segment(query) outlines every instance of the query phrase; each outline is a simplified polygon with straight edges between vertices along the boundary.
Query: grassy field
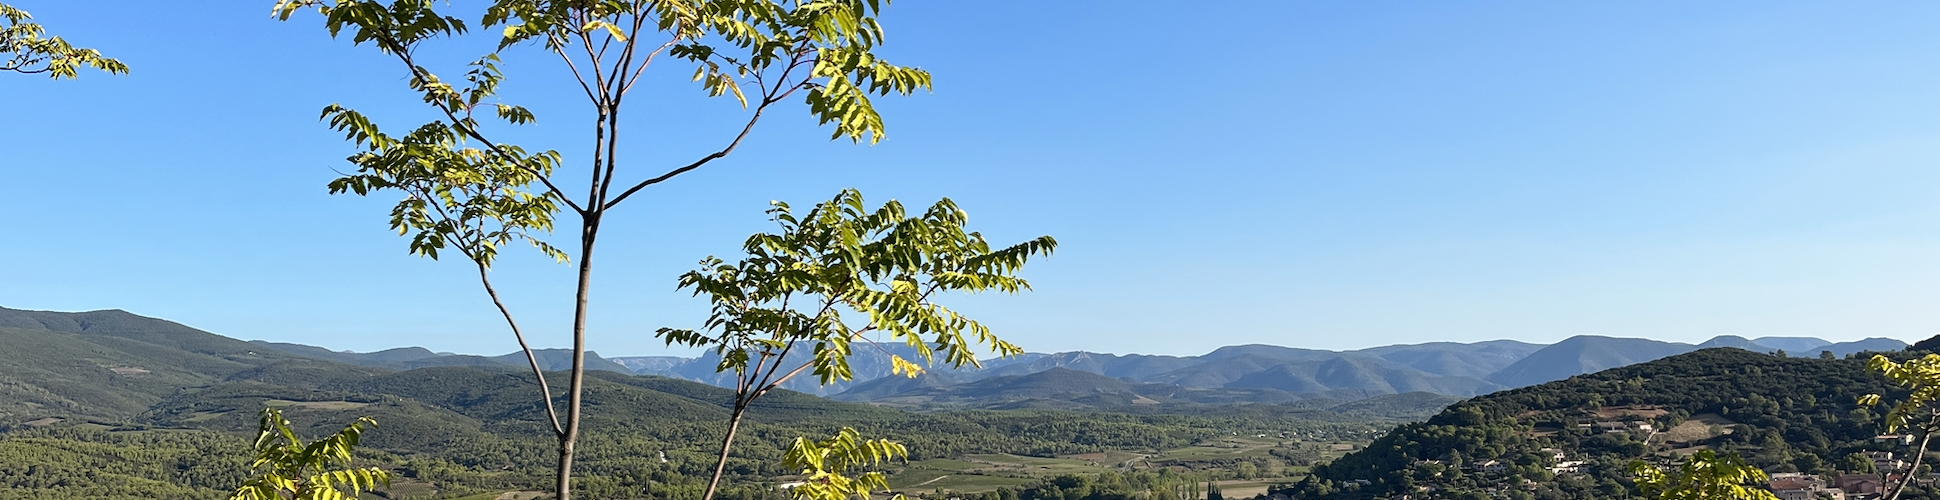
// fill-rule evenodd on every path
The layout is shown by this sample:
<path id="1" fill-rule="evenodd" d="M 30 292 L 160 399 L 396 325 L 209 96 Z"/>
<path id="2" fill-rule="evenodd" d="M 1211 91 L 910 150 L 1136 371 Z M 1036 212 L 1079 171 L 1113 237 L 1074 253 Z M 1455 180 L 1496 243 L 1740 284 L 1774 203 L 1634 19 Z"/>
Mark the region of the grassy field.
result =
<path id="1" fill-rule="evenodd" d="M 1253 480 L 1244 480 L 1224 481 L 1218 482 L 1223 496 L 1227 498 L 1244 498 L 1253 497 L 1264 494 L 1269 486 L 1277 484 L 1290 484 L 1298 481 L 1302 477 L 1282 477 L 1278 478 L 1265 478 Z"/>
<path id="2" fill-rule="evenodd" d="M 1217 439 L 1195 446 L 1164 451 L 1146 458 L 1146 460 L 1156 465 L 1170 463 L 1268 457 L 1270 449 L 1288 444 L 1287 440 L 1270 437 L 1238 436 L 1231 436 Z"/>
<path id="3" fill-rule="evenodd" d="M 940 488 L 952 491 L 976 493 L 995 490 L 1000 487 L 1022 485 L 1036 477 L 1063 474 L 1096 474 L 1113 468 L 1093 461 L 1071 458 L 1046 458 L 999 454 L 966 456 L 961 459 L 935 459 L 913 462 L 889 477 L 890 486 L 896 491 L 906 493 L 930 491 Z"/>

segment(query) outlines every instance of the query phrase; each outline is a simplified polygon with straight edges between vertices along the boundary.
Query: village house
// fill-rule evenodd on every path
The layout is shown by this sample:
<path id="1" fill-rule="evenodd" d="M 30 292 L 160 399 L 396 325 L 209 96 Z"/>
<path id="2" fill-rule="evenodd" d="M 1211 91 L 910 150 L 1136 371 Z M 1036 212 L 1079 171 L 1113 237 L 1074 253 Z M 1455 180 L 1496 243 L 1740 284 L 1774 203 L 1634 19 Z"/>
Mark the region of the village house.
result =
<path id="1" fill-rule="evenodd" d="M 1873 462 L 1875 469 L 1881 472 L 1901 471 L 1907 467 L 1907 463 L 1900 459 L 1896 458 L 1894 453 L 1889 451 L 1869 451 L 1865 453 Z"/>
<path id="2" fill-rule="evenodd" d="M 1841 474 L 1837 479 L 1837 487 L 1850 494 L 1878 495 L 1884 492 L 1884 481 L 1880 476 L 1873 474 Z"/>
<path id="3" fill-rule="evenodd" d="M 1845 500 L 1845 492 L 1838 489 L 1827 487 L 1823 479 L 1817 476 L 1798 473 L 1779 473 L 1772 474 L 1768 485 L 1775 496 L 1782 500 Z"/>
<path id="4" fill-rule="evenodd" d="M 1890 434 L 1876 436 L 1874 439 L 1876 443 L 1896 443 L 1902 446 L 1909 446 L 1913 444 L 1914 436 L 1910 434 Z"/>

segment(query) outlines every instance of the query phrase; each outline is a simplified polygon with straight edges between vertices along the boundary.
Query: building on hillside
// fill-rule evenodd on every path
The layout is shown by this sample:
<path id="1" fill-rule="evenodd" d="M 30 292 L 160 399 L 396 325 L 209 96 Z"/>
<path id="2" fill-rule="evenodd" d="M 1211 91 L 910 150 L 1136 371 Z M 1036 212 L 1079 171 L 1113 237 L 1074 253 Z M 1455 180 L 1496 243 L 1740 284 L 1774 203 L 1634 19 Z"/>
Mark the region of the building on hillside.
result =
<path id="1" fill-rule="evenodd" d="M 1497 460 L 1489 460 L 1481 463 L 1477 464 L 1475 470 L 1485 473 L 1499 474 L 1505 472 L 1509 465 Z"/>
<path id="2" fill-rule="evenodd" d="M 1907 468 L 1908 464 L 1903 460 L 1896 458 L 1894 453 L 1889 451 L 1869 451 L 1865 453 L 1873 462 L 1875 469 L 1883 473 L 1901 471 Z"/>
<path id="3" fill-rule="evenodd" d="M 1884 481 L 1880 476 L 1873 474 L 1843 474 L 1837 477 L 1837 487 L 1850 494 L 1881 494 L 1885 491 Z"/>
<path id="4" fill-rule="evenodd" d="M 1823 479 L 1817 476 L 1797 473 L 1779 473 L 1771 475 L 1768 485 L 1775 496 L 1782 500 L 1845 500 L 1845 492 L 1841 490 L 1827 487 Z"/>
<path id="5" fill-rule="evenodd" d="M 1538 452 L 1549 457 L 1552 462 L 1562 462 L 1567 458 L 1566 454 L 1562 450 L 1554 448 L 1541 448 Z"/>
<path id="6" fill-rule="evenodd" d="M 1876 436 L 1874 439 L 1876 443 L 1895 443 L 1904 446 L 1911 446 L 1914 440 L 1914 436 L 1910 434 L 1890 434 Z"/>
<path id="7" fill-rule="evenodd" d="M 1560 461 L 1548 468 L 1552 474 L 1572 474 L 1579 473 L 1581 469 L 1585 464 L 1585 461 Z"/>

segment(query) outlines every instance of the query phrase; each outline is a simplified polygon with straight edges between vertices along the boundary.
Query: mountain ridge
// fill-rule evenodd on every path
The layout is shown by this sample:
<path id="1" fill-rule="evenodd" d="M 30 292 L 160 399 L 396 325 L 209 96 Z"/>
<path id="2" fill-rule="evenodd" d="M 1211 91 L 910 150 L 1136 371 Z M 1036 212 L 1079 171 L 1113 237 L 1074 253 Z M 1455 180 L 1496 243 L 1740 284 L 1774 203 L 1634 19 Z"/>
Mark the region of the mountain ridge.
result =
<path id="1" fill-rule="evenodd" d="M 893 377 L 889 357 L 920 358 L 911 346 L 890 344 L 881 349 L 857 349 L 851 359 L 855 379 L 826 385 L 805 376 L 786 382 L 784 388 L 838 400 L 924 407 L 933 406 L 993 408 L 1016 403 L 1017 397 L 998 397 L 979 381 L 1064 370 L 1102 377 L 1082 384 L 1099 388 L 1122 383 L 1126 386 L 1093 394 L 1137 394 L 1118 399 L 1090 397 L 1097 405 L 1124 406 L 1141 399 L 1183 404 L 1278 403 L 1332 399 L 1354 400 L 1417 392 L 1468 397 L 1640 363 L 1710 347 L 1730 347 L 1757 352 L 1779 352 L 1807 356 L 1826 350 L 1837 356 L 1905 348 L 1903 341 L 1881 338 L 1836 343 L 1809 337 L 1762 337 L 1718 336 L 1696 345 L 1639 338 L 1580 335 L 1547 345 L 1508 340 L 1402 344 L 1336 351 L 1257 344 L 1224 346 L 1199 356 L 1113 354 L 1082 351 L 1030 353 L 1011 358 L 984 360 L 982 368 L 933 366 L 919 379 Z M 438 353 L 416 346 L 361 353 L 291 343 L 231 340 L 176 323 L 117 310 L 72 313 L 0 309 L 0 327 L 73 333 L 112 332 L 88 343 L 174 343 L 190 352 L 223 359 L 206 361 L 213 366 L 231 362 L 236 373 L 289 359 L 309 359 L 391 370 L 460 366 L 493 371 L 524 371 L 530 368 L 522 352 L 491 356 Z M 719 357 L 625 356 L 606 358 L 589 351 L 586 366 L 591 371 L 663 376 L 729 387 L 733 377 L 713 371 Z M 570 351 L 542 348 L 534 351 L 543 370 L 562 370 L 570 364 Z M 190 333 L 209 335 L 222 341 L 194 337 Z M 274 369 L 254 377 L 279 376 Z"/>

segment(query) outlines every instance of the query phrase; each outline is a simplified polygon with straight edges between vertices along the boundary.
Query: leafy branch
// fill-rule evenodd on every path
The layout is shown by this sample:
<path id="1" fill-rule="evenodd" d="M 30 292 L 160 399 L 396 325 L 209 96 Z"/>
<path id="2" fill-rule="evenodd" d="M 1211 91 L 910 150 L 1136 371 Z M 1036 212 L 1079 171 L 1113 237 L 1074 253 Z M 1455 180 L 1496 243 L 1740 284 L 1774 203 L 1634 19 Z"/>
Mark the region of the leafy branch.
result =
<path id="1" fill-rule="evenodd" d="M 44 27 L 31 21 L 32 17 L 28 12 L 0 3 L 0 17 L 5 23 L 0 29 L 0 70 L 26 74 L 46 74 L 55 79 L 78 78 L 78 69 L 84 66 L 114 74 L 126 74 L 130 70 L 125 64 L 115 59 L 106 57 L 96 49 L 75 47 L 59 36 L 47 36 Z"/>
<path id="2" fill-rule="evenodd" d="M 712 312 L 700 330 L 663 328 L 656 333 L 669 344 L 711 348 L 722 359 L 715 370 L 736 374 L 736 388 L 729 424 L 706 499 L 718 484 L 741 417 L 755 400 L 803 372 L 813 373 L 823 385 L 853 378 L 849 359 L 856 341 L 882 349 L 865 334 L 879 332 L 914 349 L 922 363 L 889 354 L 893 373 L 915 377 L 941 353 L 944 362 L 954 367 L 980 366 L 976 356 L 979 347 L 1005 357 L 1022 353 L 1022 349 L 993 335 L 986 326 L 932 300 L 938 292 L 1021 292 L 1031 286 L 1016 274 L 1032 257 L 1050 255 L 1057 245 L 1048 235 L 1007 247 L 993 248 L 980 233 L 966 231 L 967 214 L 946 198 L 918 215 L 907 214 L 901 202 L 892 201 L 868 210 L 860 192 L 850 189 L 798 216 L 786 203 L 778 202 L 767 212 L 781 231 L 750 236 L 742 246 L 748 256 L 732 264 L 713 257 L 702 260 L 701 269 L 681 275 L 678 287 L 709 296 Z M 802 348 L 812 351 L 809 359 L 798 363 L 789 355 Z M 855 325 L 844 320 L 844 311 L 863 317 Z"/>
<path id="3" fill-rule="evenodd" d="M 360 494 L 382 485 L 388 487 L 392 477 L 389 472 L 376 468 L 352 468 L 353 452 L 359 441 L 365 426 L 375 426 L 376 422 L 368 417 L 361 417 L 337 433 L 309 443 L 302 442 L 278 410 L 272 407 L 261 411 L 258 435 L 253 444 L 257 457 L 250 465 L 258 474 L 247 480 L 231 495 L 230 500 L 337 500 L 358 498 Z"/>

